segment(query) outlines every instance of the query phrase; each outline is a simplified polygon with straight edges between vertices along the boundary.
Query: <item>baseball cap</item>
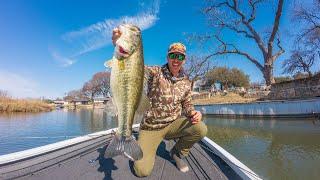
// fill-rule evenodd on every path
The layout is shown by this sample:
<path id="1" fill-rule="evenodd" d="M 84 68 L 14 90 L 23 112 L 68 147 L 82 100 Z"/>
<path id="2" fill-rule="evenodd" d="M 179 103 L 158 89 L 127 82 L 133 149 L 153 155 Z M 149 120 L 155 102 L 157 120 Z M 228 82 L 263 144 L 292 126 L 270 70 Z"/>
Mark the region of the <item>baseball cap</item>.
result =
<path id="1" fill-rule="evenodd" d="M 186 49 L 185 45 L 179 42 L 174 42 L 176 43 L 173 43 L 169 46 L 168 53 L 176 52 L 181 53 L 185 55 L 186 55 Z"/>

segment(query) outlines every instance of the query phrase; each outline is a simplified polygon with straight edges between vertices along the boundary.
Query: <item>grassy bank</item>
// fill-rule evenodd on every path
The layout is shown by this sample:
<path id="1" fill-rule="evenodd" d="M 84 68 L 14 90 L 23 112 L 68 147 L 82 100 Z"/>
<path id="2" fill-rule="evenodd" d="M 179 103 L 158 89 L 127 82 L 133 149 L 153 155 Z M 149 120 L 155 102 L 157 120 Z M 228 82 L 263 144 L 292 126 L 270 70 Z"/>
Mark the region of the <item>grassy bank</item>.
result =
<path id="1" fill-rule="evenodd" d="M 50 111 L 54 109 L 54 106 L 47 103 L 43 102 L 39 100 L 30 100 L 18 99 L 14 99 L 6 97 L 0 97 L 0 112 L 39 112 Z"/>
<path id="2" fill-rule="evenodd" d="M 233 93 L 229 93 L 226 95 L 220 95 L 212 96 L 211 98 L 203 99 L 199 99 L 193 100 L 193 103 L 196 105 L 213 104 L 233 103 L 246 103 L 253 102 L 257 100 L 256 98 L 245 98 L 241 96 L 238 94 Z"/>

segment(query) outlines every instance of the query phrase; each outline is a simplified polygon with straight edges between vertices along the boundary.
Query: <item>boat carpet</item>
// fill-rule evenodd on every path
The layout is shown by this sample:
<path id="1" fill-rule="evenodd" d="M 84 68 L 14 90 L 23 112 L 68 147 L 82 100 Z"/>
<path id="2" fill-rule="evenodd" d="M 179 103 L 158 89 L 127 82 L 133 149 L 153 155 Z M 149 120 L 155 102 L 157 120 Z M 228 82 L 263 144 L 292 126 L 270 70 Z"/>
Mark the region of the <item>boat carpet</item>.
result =
<path id="1" fill-rule="evenodd" d="M 149 179 L 159 179 L 163 180 L 172 179 L 181 179 L 186 180 L 201 179 L 241 179 L 221 158 L 212 153 L 210 149 L 201 142 L 194 145 L 190 152 L 190 154 L 186 159 L 190 170 L 186 173 L 180 172 L 175 166 L 169 154 L 170 150 L 176 141 L 170 140 L 164 140 L 159 146 L 154 167 L 151 175 L 147 177 L 141 178 L 136 177 L 133 172 L 133 163 L 123 156 L 119 156 L 107 159 L 103 157 L 107 145 L 111 139 L 111 135 L 106 135 L 91 139 L 91 140 L 67 147 L 34 157 L 15 162 L 9 163 L 4 165 L 0 165 L 0 179 L 10 179 L 51 180 L 61 180 L 65 179 L 69 180 L 102 179 Z"/>

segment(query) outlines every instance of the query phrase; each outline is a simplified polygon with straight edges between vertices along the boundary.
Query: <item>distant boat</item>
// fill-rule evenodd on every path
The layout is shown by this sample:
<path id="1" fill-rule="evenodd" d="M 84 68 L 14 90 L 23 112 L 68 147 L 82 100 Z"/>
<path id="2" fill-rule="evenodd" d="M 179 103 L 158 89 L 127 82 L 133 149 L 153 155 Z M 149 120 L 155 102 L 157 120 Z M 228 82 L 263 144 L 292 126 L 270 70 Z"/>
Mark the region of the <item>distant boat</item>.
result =
<path id="1" fill-rule="evenodd" d="M 64 105 L 59 104 L 55 106 L 57 108 L 55 109 L 60 109 L 64 108 Z"/>
<path id="2" fill-rule="evenodd" d="M 103 157 L 107 144 L 111 141 L 112 133 L 115 129 L 112 129 L 95 133 L 63 141 L 31 149 L 27 150 L 0 156 L 0 179 L 15 179 L 19 178 L 28 179 L 124 179 L 181 179 L 185 180 L 194 179 L 262 179 L 246 166 L 218 145 L 206 137 L 198 143 L 191 149 L 190 154 L 186 159 L 190 169 L 187 173 L 183 173 L 177 170 L 170 157 L 169 152 L 174 143 L 172 140 L 164 140 L 160 145 L 157 151 L 157 155 L 153 171 L 151 175 L 145 178 L 138 178 L 133 174 L 132 169 L 133 163 L 123 156 L 118 156 L 111 159 L 106 159 Z M 138 131 L 139 125 L 134 125 L 134 129 Z M 139 133 L 135 132 L 136 136 Z"/>
<path id="3" fill-rule="evenodd" d="M 67 102 L 60 100 L 55 100 L 54 102 L 56 109 L 59 109 L 64 108 L 64 104 Z"/>

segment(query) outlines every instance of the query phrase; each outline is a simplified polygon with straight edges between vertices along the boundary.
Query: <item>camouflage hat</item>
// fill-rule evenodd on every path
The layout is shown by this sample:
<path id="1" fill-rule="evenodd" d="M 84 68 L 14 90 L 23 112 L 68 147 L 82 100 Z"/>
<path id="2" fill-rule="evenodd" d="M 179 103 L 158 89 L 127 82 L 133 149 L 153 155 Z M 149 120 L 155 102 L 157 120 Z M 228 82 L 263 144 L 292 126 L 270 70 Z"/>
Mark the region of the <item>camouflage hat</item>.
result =
<path id="1" fill-rule="evenodd" d="M 176 52 L 181 53 L 185 55 L 186 55 L 186 49 L 185 45 L 181 44 L 183 43 L 177 42 L 175 43 L 173 43 L 169 46 L 168 53 Z"/>

